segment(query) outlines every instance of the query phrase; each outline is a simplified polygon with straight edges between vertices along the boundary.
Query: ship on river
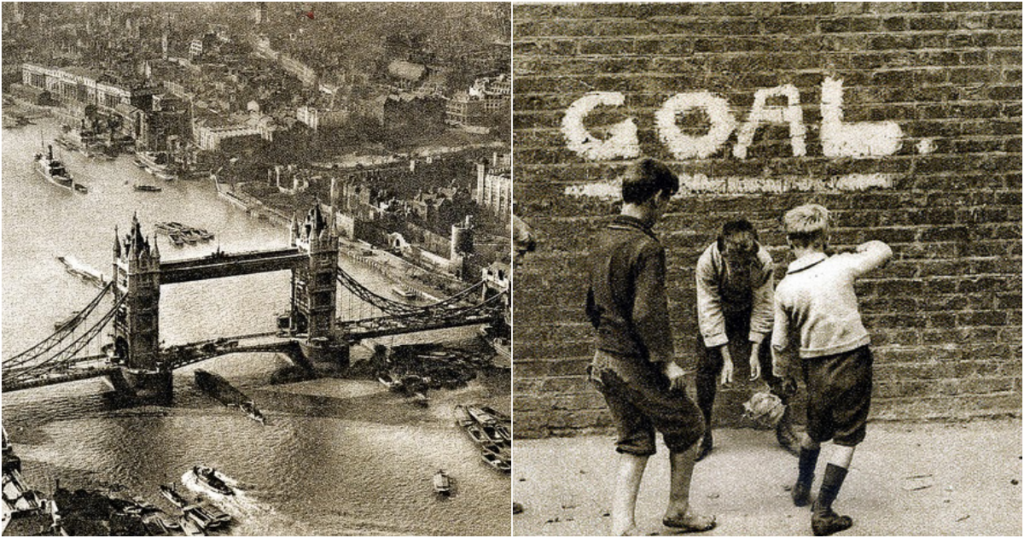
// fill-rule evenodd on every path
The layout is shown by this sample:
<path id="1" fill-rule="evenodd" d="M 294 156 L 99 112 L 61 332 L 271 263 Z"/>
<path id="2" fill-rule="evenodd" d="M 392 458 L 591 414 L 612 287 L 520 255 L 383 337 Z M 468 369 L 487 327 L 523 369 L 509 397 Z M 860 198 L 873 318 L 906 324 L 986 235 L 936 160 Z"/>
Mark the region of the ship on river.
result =
<path id="1" fill-rule="evenodd" d="M 53 184 L 73 192 L 75 191 L 75 184 L 70 173 L 67 170 L 62 161 L 55 158 L 53 154 L 53 146 L 49 145 L 45 153 L 36 153 L 35 158 L 37 171 L 48 181 Z"/>

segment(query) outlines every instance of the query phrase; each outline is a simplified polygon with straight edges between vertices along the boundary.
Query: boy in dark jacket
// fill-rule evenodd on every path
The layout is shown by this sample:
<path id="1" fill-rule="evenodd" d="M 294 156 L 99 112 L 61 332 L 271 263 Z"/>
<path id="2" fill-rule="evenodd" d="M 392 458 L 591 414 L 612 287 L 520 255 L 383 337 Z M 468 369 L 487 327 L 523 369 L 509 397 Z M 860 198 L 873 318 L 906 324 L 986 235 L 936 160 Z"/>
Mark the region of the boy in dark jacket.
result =
<path id="1" fill-rule="evenodd" d="M 618 430 L 617 450 L 620 454 L 614 485 L 612 516 L 612 535 L 628 535 L 635 532 L 635 504 L 641 480 L 648 458 L 655 453 L 655 430 L 660 431 L 669 450 L 671 467 L 670 499 L 662 524 L 686 532 L 698 532 L 713 529 L 715 518 L 694 514 L 689 504 L 689 491 L 697 445 L 704 430 L 700 412 L 684 391 L 684 371 L 675 363 L 665 288 L 665 249 L 650 229 L 660 218 L 678 187 L 678 178 L 663 164 L 652 159 L 643 159 L 632 164 L 623 176 L 621 213 L 596 237 L 592 249 L 586 311 L 597 332 L 597 352 L 588 370 L 590 378 L 604 396 Z"/>

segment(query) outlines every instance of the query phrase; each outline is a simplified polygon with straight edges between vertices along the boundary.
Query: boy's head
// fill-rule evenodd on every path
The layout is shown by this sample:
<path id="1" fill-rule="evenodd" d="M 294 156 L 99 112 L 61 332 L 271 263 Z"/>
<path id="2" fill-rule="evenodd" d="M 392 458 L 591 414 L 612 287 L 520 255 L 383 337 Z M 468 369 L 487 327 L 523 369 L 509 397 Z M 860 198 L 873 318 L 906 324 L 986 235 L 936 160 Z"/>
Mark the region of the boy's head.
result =
<path id="1" fill-rule="evenodd" d="M 757 234 L 752 224 L 743 218 L 724 223 L 718 239 L 718 247 L 721 254 L 728 260 L 741 261 L 756 257 L 757 247 Z"/>
<path id="2" fill-rule="evenodd" d="M 622 183 L 622 193 L 623 203 L 641 205 L 659 196 L 668 199 L 679 190 L 679 179 L 665 164 L 651 158 L 642 158 L 630 164 L 623 176 Z"/>
<path id="3" fill-rule="evenodd" d="M 790 245 L 795 248 L 806 248 L 813 247 L 819 249 L 824 249 L 828 239 L 830 228 L 830 212 L 824 207 L 817 204 L 806 204 L 790 210 L 785 215 L 783 219 L 784 230 Z"/>

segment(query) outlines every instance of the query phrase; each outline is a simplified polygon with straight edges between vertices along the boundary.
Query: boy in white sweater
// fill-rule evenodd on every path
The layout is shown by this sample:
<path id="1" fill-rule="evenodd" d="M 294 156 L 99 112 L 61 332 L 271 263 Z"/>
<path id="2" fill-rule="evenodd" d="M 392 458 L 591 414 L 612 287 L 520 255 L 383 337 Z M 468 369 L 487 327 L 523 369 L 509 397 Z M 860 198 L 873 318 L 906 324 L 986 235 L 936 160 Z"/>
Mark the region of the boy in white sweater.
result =
<path id="1" fill-rule="evenodd" d="M 832 439 L 835 451 L 826 468 L 819 494 L 813 506 L 812 529 L 815 536 L 829 535 L 852 527 L 852 518 L 835 514 L 832 508 L 849 468 L 856 446 L 864 439 L 871 398 L 873 357 L 869 348 L 869 336 L 861 320 L 853 284 L 856 278 L 885 264 L 892 257 L 892 249 L 881 241 L 872 241 L 859 245 L 854 252 L 830 256 L 825 253 L 829 234 L 829 211 L 818 204 L 808 204 L 790 210 L 784 217 L 784 229 L 796 259 L 790 264 L 786 275 L 776 288 L 774 326 L 772 337 L 773 365 L 777 376 L 788 376 L 797 362 L 801 365 L 808 392 L 807 412 L 808 418 L 807 434 L 801 441 L 798 479 L 791 493 L 796 506 L 805 506 L 810 500 L 810 492 L 821 443 Z"/>

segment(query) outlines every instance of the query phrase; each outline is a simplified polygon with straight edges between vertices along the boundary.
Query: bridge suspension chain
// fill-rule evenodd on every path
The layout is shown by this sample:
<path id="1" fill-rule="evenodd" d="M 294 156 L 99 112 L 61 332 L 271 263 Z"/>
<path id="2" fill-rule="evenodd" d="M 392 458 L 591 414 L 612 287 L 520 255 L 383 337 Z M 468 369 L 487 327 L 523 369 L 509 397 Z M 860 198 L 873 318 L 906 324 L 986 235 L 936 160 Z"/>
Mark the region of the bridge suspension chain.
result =
<path id="1" fill-rule="evenodd" d="M 88 316 L 95 310 L 102 300 L 110 291 L 115 283 L 111 282 L 106 285 L 76 317 L 75 321 L 59 329 L 38 343 L 10 358 L 2 361 L 4 368 L 15 367 L 28 363 L 51 350 L 63 341 L 76 329 L 83 324 Z"/>
<path id="2" fill-rule="evenodd" d="M 428 319 L 432 321 L 442 321 L 471 315 L 480 312 L 495 309 L 506 293 L 502 292 L 493 296 L 478 304 L 454 308 L 440 309 L 421 308 L 416 312 L 394 315 L 384 318 L 366 318 L 344 323 L 345 324 L 353 324 L 372 323 L 384 321 L 391 321 L 400 322 L 404 321 Z"/>
<path id="3" fill-rule="evenodd" d="M 337 280 L 347 289 L 362 300 L 390 315 L 398 315 L 413 314 L 430 310 L 448 309 L 464 297 L 478 290 L 485 284 L 482 280 L 454 295 L 433 304 L 422 306 L 414 306 L 387 298 L 377 294 L 365 287 L 349 274 L 339 267 Z"/>
<path id="4" fill-rule="evenodd" d="M 120 298 L 104 316 L 85 332 L 79 336 L 66 346 L 53 355 L 39 363 L 31 365 L 13 372 L 6 364 L 3 368 L 4 383 L 22 380 L 27 376 L 37 376 L 64 367 L 67 363 L 72 361 L 73 357 L 98 335 L 116 314 L 117 310 L 127 299 L 127 295 Z"/>

